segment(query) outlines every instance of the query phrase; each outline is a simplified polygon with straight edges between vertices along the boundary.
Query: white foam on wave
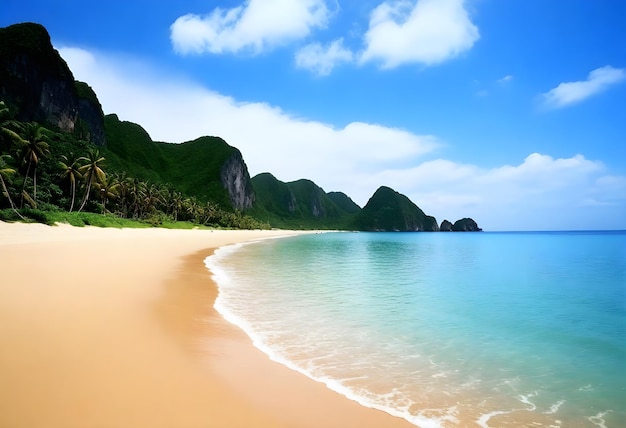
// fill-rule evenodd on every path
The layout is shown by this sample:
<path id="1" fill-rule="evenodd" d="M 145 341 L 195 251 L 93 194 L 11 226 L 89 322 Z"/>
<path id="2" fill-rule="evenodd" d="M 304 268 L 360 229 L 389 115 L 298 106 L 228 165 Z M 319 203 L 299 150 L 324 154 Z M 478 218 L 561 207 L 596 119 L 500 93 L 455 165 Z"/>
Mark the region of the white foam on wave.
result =
<path id="1" fill-rule="evenodd" d="M 524 395 L 520 395 L 516 398 L 523 403 L 529 406 L 528 411 L 533 411 L 537 408 L 536 404 L 529 400 L 532 398 L 537 396 L 539 392 L 535 391 L 535 392 L 528 394 Z"/>
<path id="2" fill-rule="evenodd" d="M 601 428 L 607 428 L 605 419 L 603 418 L 610 412 L 612 411 L 609 410 L 607 411 L 601 412 L 593 416 L 591 416 L 587 418 L 590 422 L 597 426 Z"/>
<path id="3" fill-rule="evenodd" d="M 491 428 L 489 424 L 488 423 L 489 421 L 492 417 L 504 414 L 508 414 L 513 412 L 517 410 L 515 409 L 511 409 L 513 410 L 501 410 L 489 412 L 482 415 L 476 420 L 476 422 L 480 427 L 485 428 Z"/>
<path id="4" fill-rule="evenodd" d="M 238 315 L 229 308 L 223 294 L 234 285 L 227 271 L 221 267 L 220 262 L 237 251 L 244 246 L 258 241 L 243 242 L 218 248 L 213 254 L 205 259 L 205 266 L 211 271 L 213 279 L 218 287 L 218 296 L 213 306 L 225 320 L 237 326 L 245 332 L 251 340 L 254 346 L 266 354 L 270 359 L 304 375 L 313 380 L 324 384 L 330 389 L 363 406 L 383 411 L 395 417 L 401 418 L 416 426 L 423 428 L 442 428 L 443 421 L 454 419 L 452 415 L 445 415 L 441 418 L 429 417 L 420 414 L 414 415 L 409 412 L 409 408 L 416 403 L 407 403 L 399 407 L 398 402 L 389 396 L 373 394 L 369 397 L 346 386 L 339 380 L 314 374 L 311 367 L 304 369 L 282 355 L 280 351 L 269 346 L 265 342 L 263 336 L 257 333 L 253 325 L 244 318 Z"/>
<path id="5" fill-rule="evenodd" d="M 553 404 L 548 411 L 547 411 L 543 413 L 549 415 L 551 414 L 555 414 L 559 409 L 565 402 L 565 400 L 559 400 L 559 401 Z"/>
<path id="6" fill-rule="evenodd" d="M 536 391 L 528 394 L 522 394 L 515 397 L 521 402 L 529 407 L 525 409 L 498 410 L 486 413 L 480 416 L 476 421 L 479 426 L 483 428 L 491 428 L 489 424 L 488 425 L 489 420 L 495 416 L 512 413 L 518 411 L 523 410 L 532 412 L 536 410 L 537 406 L 530 399 L 539 395 L 540 394 Z M 551 410 L 554 408 L 555 413 L 563 402 L 559 402 L 556 406 L 552 406 Z"/>

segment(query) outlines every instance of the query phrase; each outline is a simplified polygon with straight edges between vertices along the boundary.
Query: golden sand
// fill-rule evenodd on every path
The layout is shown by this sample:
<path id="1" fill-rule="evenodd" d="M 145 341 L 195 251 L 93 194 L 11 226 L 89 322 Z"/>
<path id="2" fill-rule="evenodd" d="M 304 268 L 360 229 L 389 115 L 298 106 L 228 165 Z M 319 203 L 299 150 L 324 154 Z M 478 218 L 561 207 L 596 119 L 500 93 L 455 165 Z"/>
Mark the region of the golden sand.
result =
<path id="1" fill-rule="evenodd" d="M 342 427 L 412 427 L 408 422 L 359 405 L 296 372 L 274 362 L 253 346 L 245 334 L 224 320 L 212 307 L 217 291 L 202 260 L 214 249 L 228 244 L 266 237 L 288 235 L 286 231 L 190 231 L 154 229 L 108 229 L 0 223 L 0 428 L 157 427 L 177 428 L 196 427 Z"/>

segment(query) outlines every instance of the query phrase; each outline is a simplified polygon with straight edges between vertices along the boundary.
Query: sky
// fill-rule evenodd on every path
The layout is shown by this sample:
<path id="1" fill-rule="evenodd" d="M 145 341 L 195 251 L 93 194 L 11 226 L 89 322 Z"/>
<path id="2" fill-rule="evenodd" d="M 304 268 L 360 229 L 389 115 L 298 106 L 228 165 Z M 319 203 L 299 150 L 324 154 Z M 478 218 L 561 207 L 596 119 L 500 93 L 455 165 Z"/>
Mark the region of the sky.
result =
<path id="1" fill-rule="evenodd" d="M 308 178 L 327 191 L 342 191 L 363 207 L 379 186 L 386 185 L 407 196 L 438 222 L 472 216 L 484 230 L 551 230 L 626 229 L 626 2 L 619 0 L 303 0 L 109 0 L 105 2 L 70 0 L 0 0 L 0 27 L 20 22 L 38 22 L 47 28 L 53 44 L 70 67 L 76 79 L 87 82 L 96 92 L 105 112 L 142 125 L 155 141 L 179 143 L 205 135 L 219 136 L 241 151 L 251 176 L 267 171 L 283 182 Z"/>

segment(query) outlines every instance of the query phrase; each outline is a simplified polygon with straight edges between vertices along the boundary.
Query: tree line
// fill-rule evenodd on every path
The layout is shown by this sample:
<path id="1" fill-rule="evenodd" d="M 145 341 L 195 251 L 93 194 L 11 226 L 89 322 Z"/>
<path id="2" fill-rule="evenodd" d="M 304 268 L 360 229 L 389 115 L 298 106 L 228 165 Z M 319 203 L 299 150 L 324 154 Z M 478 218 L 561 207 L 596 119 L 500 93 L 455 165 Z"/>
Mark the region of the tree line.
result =
<path id="1" fill-rule="evenodd" d="M 164 221 L 187 221 L 202 225 L 244 229 L 269 228 L 268 224 L 259 221 L 238 211 L 227 210 L 210 201 L 200 201 L 194 197 L 189 197 L 174 188 L 172 184 L 152 183 L 128 176 L 125 172 L 111 172 L 106 170 L 106 158 L 98 148 L 84 141 L 77 140 L 66 133 L 54 131 L 34 122 L 27 123 L 14 120 L 8 107 L 0 100 L 0 208 L 6 208 L 22 219 L 28 210 L 57 210 L 94 212 L 147 222 L 158 226 Z"/>

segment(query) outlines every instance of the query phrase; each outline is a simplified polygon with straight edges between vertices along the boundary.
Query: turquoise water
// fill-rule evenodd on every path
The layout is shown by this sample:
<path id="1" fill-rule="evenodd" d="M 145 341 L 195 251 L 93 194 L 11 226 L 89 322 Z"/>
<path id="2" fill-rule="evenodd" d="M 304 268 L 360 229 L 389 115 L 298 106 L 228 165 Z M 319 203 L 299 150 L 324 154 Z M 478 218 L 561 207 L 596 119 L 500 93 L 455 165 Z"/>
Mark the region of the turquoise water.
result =
<path id="1" fill-rule="evenodd" d="M 626 232 L 553 232 L 543 233 L 330 233 L 269 240 L 223 248 L 206 261 L 220 287 L 216 308 L 229 320 L 244 329 L 256 345 L 272 358 L 365 405 L 381 409 L 421 427 L 474 427 L 533 426 L 558 427 L 626 427 Z"/>

